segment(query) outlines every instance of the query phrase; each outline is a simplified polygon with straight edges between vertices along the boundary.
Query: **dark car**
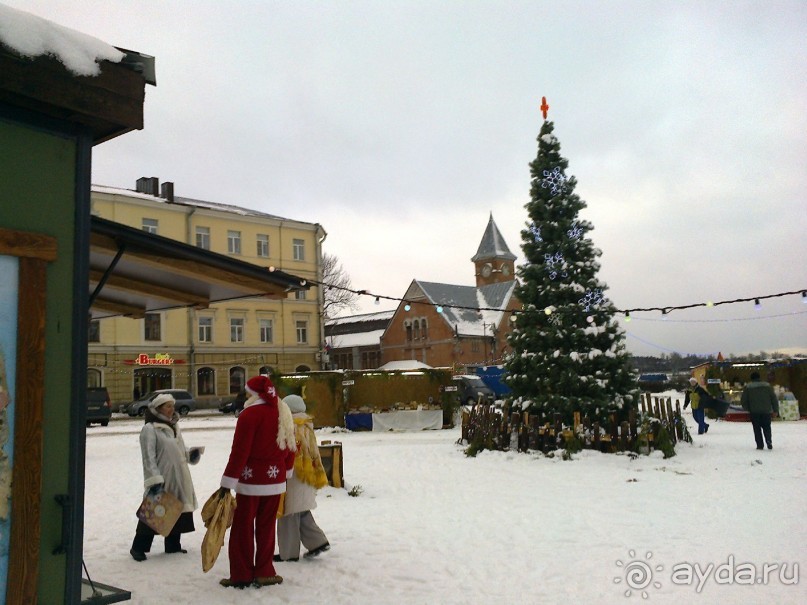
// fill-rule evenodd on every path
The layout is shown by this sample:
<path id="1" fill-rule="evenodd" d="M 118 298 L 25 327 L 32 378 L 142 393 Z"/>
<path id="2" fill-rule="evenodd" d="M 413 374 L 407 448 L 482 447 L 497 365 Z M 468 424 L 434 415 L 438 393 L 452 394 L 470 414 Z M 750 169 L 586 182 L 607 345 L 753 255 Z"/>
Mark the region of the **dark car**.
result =
<path id="1" fill-rule="evenodd" d="M 191 411 L 196 410 L 196 403 L 193 397 L 188 391 L 179 389 L 162 389 L 149 392 L 144 396 L 128 404 L 121 406 L 121 412 L 133 417 L 138 416 L 144 416 L 150 402 L 156 397 L 161 394 L 169 394 L 173 396 L 175 400 L 175 409 L 181 416 L 185 416 Z"/>
<path id="2" fill-rule="evenodd" d="M 107 426 L 111 416 L 111 404 L 109 395 L 106 387 L 87 387 L 86 402 L 87 408 L 86 423 L 88 427 L 93 423 L 99 423 L 103 426 Z"/>
<path id="3" fill-rule="evenodd" d="M 234 397 L 224 400 L 219 406 L 219 412 L 226 414 L 233 413 L 237 418 L 244 409 L 244 404 L 247 399 L 247 394 L 245 390 L 242 390 Z"/>
<path id="4" fill-rule="evenodd" d="M 475 375 L 458 375 L 453 377 L 454 384 L 457 386 L 457 394 L 462 404 L 472 405 L 478 403 L 494 403 L 495 397 L 495 393 L 484 382 L 481 378 Z"/>

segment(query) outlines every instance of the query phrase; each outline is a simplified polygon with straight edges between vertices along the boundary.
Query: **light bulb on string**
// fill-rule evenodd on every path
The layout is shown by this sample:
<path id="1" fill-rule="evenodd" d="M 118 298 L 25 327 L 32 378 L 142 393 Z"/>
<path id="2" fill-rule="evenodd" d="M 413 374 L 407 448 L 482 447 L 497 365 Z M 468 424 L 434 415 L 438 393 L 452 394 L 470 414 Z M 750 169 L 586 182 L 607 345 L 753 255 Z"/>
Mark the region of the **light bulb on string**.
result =
<path id="1" fill-rule="evenodd" d="M 442 313 L 443 311 L 443 307 L 439 305 L 436 308 L 436 312 L 438 313 Z"/>
<path id="2" fill-rule="evenodd" d="M 802 297 L 802 302 L 805 304 L 807 304 L 807 291 L 802 291 L 801 295 Z"/>
<path id="3" fill-rule="evenodd" d="M 411 310 L 411 305 L 407 303 L 404 307 L 404 310 L 408 312 L 409 311 Z"/>
<path id="4" fill-rule="evenodd" d="M 666 320 L 668 312 L 667 309 L 663 309 L 661 310 L 662 316 L 662 320 Z"/>
<path id="5" fill-rule="evenodd" d="M 374 303 L 375 305 L 379 305 L 380 303 L 380 297 L 376 296 L 375 299 Z"/>
<path id="6" fill-rule="evenodd" d="M 631 320 L 630 312 L 626 312 L 625 315 L 625 322 L 630 322 Z"/>
<path id="7" fill-rule="evenodd" d="M 755 310 L 757 310 L 761 309 L 761 304 L 759 299 L 758 298 L 754 300 L 754 306 Z"/>

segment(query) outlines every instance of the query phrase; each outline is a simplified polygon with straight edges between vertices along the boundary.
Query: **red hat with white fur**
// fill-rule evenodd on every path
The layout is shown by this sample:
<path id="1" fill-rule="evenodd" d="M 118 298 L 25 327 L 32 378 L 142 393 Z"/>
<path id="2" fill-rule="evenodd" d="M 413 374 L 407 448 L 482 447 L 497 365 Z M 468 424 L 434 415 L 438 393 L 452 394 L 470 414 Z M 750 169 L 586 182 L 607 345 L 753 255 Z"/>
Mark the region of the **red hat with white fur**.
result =
<path id="1" fill-rule="evenodd" d="M 261 375 L 249 379 L 246 384 L 246 390 L 252 394 L 260 396 L 267 403 L 277 404 L 278 400 L 276 390 L 270 379 L 267 376 Z"/>

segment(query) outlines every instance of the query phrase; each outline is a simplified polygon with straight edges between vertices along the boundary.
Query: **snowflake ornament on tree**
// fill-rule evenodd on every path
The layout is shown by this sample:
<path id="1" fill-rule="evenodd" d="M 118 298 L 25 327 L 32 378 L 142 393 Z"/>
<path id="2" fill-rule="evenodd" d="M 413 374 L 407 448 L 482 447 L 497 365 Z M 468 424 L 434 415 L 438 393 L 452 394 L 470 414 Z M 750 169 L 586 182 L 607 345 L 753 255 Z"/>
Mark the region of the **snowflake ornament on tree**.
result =
<path id="1" fill-rule="evenodd" d="M 529 228 L 529 232 L 533 235 L 535 243 L 539 243 L 543 241 L 540 231 L 540 227 L 536 226 L 535 224 L 531 224 Z"/>
<path id="2" fill-rule="evenodd" d="M 587 291 L 584 297 L 579 300 L 579 303 L 584 306 L 584 311 L 588 312 L 592 307 L 599 306 L 605 301 L 601 289 L 594 289 L 596 290 Z"/>
<path id="3" fill-rule="evenodd" d="M 544 170 L 543 173 L 544 177 L 542 181 L 542 188 L 550 188 L 552 195 L 556 195 L 566 192 L 566 178 L 560 171 L 560 167 L 555 167 L 553 171 Z"/>
<path id="4" fill-rule="evenodd" d="M 560 272 L 563 278 L 568 276 L 567 272 L 563 268 L 564 258 L 559 252 L 554 255 L 546 254 L 544 255 L 545 263 L 550 279 L 555 280 Z"/>
<path id="5" fill-rule="evenodd" d="M 571 228 L 566 232 L 569 238 L 574 240 L 579 239 L 582 235 L 582 229 L 577 223 L 573 223 Z"/>

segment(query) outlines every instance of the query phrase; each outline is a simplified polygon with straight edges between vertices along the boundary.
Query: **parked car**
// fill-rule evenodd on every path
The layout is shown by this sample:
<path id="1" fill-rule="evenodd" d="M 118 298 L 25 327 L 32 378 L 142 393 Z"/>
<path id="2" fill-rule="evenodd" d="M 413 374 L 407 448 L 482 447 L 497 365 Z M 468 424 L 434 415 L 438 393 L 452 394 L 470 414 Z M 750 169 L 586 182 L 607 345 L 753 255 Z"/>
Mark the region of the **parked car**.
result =
<path id="1" fill-rule="evenodd" d="M 88 427 L 93 423 L 99 423 L 103 426 L 107 426 L 111 417 L 111 404 L 109 394 L 106 387 L 88 387 L 86 394 L 86 404 L 87 408 L 86 423 Z"/>
<path id="2" fill-rule="evenodd" d="M 120 411 L 133 417 L 138 416 L 144 416 L 149 403 L 152 399 L 161 394 L 169 394 L 173 396 L 175 400 L 175 409 L 181 416 L 185 416 L 191 411 L 196 410 L 196 403 L 193 397 L 188 391 L 179 389 L 163 389 L 150 392 L 138 399 L 122 406 Z"/>
<path id="3" fill-rule="evenodd" d="M 232 413 L 237 417 L 239 416 L 244 407 L 244 404 L 247 399 L 247 391 L 242 389 L 238 394 L 223 401 L 218 408 L 221 413 L 227 414 Z"/>
<path id="4" fill-rule="evenodd" d="M 452 378 L 457 387 L 457 394 L 462 404 L 472 405 L 478 403 L 487 403 L 492 404 L 495 399 L 495 393 L 484 382 L 479 376 L 473 375 L 457 375 Z"/>

